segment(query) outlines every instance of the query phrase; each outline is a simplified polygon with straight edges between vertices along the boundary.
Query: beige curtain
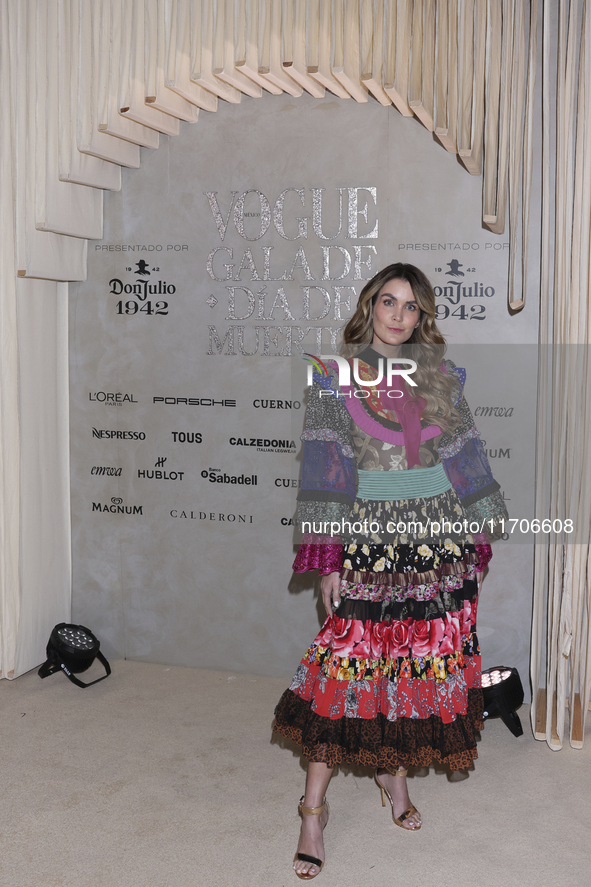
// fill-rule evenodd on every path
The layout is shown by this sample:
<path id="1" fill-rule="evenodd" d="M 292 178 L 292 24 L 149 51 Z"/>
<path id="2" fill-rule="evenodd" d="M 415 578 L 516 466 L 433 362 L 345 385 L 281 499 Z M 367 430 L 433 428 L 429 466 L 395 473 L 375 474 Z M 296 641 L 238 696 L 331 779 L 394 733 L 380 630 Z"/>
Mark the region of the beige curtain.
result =
<path id="1" fill-rule="evenodd" d="M 37 665 L 52 626 L 68 614 L 70 584 L 67 332 L 67 284 L 48 280 L 20 280 L 16 274 L 24 268 L 47 277 L 72 274 L 74 279 L 83 277 L 86 252 L 86 241 L 43 231 L 62 209 L 52 197 L 48 206 L 48 189 L 62 186 L 57 173 L 57 117 L 52 126 L 38 126 L 48 106 L 48 92 L 57 87 L 56 60 L 39 51 L 47 45 L 45 10 L 28 3 L 2 4 L 0 11 L 0 285 L 0 654 L 0 675 L 11 678 Z M 80 220 L 88 232 L 94 222 L 91 210 L 93 199 L 80 207 Z M 68 225 L 76 224 L 76 213 L 70 213 Z"/>
<path id="2" fill-rule="evenodd" d="M 573 519 L 576 537 L 574 544 L 559 536 L 549 546 L 536 549 L 531 671 L 533 688 L 532 725 L 537 738 L 546 740 L 552 749 L 561 748 L 567 734 L 573 747 L 582 747 L 591 686 L 591 636 L 589 614 L 589 583 L 591 512 L 589 493 L 591 480 L 588 442 L 591 429 L 591 368 L 589 360 L 590 310 L 589 302 L 591 190 L 591 10 L 586 0 L 545 4 L 543 27 L 543 166 L 541 343 L 553 343 L 553 348 L 542 348 L 538 430 L 538 464 L 548 470 L 538 471 L 537 499 L 539 510 L 555 519 Z"/>
<path id="3" fill-rule="evenodd" d="M 346 100 L 381 102 L 387 112 L 416 118 L 475 175 L 483 175 L 483 222 L 494 232 L 503 233 L 508 215 L 512 251 L 508 287 L 510 310 L 519 310 L 526 301 L 522 258 L 527 249 L 537 5 L 511 0 L 126 0 L 0 0 L 0 288 L 1 371 L 0 390 L 0 670 L 9 678 L 39 663 L 51 625 L 69 615 L 69 561 L 67 431 L 67 283 L 85 278 L 87 239 L 102 237 L 102 190 L 121 187 L 121 166 L 139 167 L 141 146 L 158 148 L 160 133 L 178 134 L 181 121 L 202 127 L 223 101 L 233 103 L 265 93 L 322 96 L 326 91 Z"/>

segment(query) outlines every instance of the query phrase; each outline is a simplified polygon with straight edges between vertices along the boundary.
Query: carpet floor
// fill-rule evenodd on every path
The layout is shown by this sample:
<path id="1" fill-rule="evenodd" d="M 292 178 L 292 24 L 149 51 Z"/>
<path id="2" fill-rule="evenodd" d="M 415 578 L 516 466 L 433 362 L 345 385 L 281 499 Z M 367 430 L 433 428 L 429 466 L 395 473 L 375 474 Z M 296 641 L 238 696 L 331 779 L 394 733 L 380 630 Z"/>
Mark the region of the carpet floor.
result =
<path id="1" fill-rule="evenodd" d="M 303 791 L 304 770 L 295 746 L 270 738 L 274 706 L 286 684 L 286 680 L 115 660 L 111 678 L 83 691 L 58 674 L 41 681 L 35 671 L 0 685 L 3 826 L 0 832 L 0 884 L 10 887 L 295 887 L 299 882 L 291 868 L 298 835 L 297 802 Z M 464 781 L 450 782 L 444 770 L 431 768 L 427 776 L 409 780 L 410 796 L 424 818 L 421 831 L 411 835 L 394 826 L 368 770 L 344 769 L 336 772 L 329 788 L 331 815 L 325 834 L 326 864 L 316 883 L 324 887 L 582 887 L 590 882 L 589 821 L 591 817 L 591 736 L 578 752 L 567 746 L 557 754 L 531 736 L 526 705 L 519 711 L 526 735 L 516 739 L 499 719 L 487 722 L 474 771 Z"/>

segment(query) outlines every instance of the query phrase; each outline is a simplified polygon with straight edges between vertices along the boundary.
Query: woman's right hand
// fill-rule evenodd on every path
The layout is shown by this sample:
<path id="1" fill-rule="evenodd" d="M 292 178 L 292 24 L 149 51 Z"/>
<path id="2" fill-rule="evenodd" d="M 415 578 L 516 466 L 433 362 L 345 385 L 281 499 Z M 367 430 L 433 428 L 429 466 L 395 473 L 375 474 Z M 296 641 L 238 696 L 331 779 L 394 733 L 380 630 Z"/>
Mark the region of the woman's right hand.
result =
<path id="1" fill-rule="evenodd" d="M 322 598 L 326 611 L 329 616 L 333 613 L 333 602 L 335 610 L 340 603 L 340 574 L 337 570 L 321 577 L 321 581 L 320 585 Z"/>

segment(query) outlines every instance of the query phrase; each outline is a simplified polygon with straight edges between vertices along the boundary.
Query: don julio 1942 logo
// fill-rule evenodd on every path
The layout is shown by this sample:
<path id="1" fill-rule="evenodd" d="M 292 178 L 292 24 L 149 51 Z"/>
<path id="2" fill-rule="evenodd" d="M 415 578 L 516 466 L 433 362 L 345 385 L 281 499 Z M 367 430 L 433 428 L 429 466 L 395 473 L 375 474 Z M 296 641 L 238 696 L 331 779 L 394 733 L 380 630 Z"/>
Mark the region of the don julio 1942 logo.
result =
<path id="1" fill-rule="evenodd" d="M 131 266 L 126 266 L 125 271 L 134 276 L 135 280 L 126 282 L 120 278 L 112 278 L 109 282 L 109 295 L 133 297 L 119 300 L 116 305 L 116 311 L 117 315 L 136 316 L 168 316 L 169 302 L 157 297 L 174 295 L 176 291 L 176 286 L 159 277 L 151 277 L 160 273 L 160 267 L 149 263 L 142 259 L 135 263 L 135 269 Z"/>

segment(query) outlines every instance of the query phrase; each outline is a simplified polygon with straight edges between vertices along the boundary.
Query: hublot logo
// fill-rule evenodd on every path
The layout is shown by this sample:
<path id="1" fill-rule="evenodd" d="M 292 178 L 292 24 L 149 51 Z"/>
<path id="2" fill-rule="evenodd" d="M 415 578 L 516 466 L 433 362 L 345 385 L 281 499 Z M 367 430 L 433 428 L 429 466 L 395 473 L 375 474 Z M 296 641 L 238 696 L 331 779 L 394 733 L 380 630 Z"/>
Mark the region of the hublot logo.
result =
<path id="1" fill-rule="evenodd" d="M 154 468 L 155 470 L 146 470 L 138 469 L 137 476 L 140 479 L 146 479 L 169 480 L 173 481 L 178 480 L 182 481 L 185 471 L 178 471 L 156 470 L 158 469 L 163 469 L 165 464 L 167 461 L 167 457 L 159 457 L 156 462 Z"/>

